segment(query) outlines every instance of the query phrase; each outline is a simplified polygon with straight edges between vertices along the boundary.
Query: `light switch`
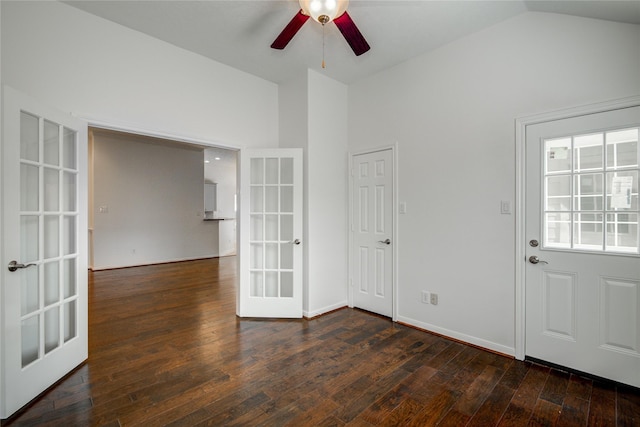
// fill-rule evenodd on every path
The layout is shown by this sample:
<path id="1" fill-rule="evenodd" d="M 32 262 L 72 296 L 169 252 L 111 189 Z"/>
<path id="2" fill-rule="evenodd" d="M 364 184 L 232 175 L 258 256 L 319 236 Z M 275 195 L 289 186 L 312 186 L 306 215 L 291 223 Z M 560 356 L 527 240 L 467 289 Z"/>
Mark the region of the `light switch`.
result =
<path id="1" fill-rule="evenodd" d="M 399 213 L 402 214 L 406 214 L 407 210 L 406 202 L 401 202 L 399 206 Z"/>
<path id="2" fill-rule="evenodd" d="M 508 200 L 505 200 L 501 201 L 501 214 L 511 214 L 511 202 Z"/>
<path id="3" fill-rule="evenodd" d="M 100 206 L 99 209 L 99 213 L 108 213 L 108 206 Z"/>

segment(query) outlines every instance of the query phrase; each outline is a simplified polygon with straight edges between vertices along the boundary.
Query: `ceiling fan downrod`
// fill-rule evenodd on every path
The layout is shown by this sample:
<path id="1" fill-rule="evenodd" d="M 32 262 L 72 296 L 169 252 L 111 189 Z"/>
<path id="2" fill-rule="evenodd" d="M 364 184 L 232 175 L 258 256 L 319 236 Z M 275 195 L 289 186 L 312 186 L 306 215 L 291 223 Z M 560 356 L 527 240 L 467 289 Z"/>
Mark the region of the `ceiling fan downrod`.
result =
<path id="1" fill-rule="evenodd" d="M 322 68 L 325 69 L 325 26 L 323 22 L 322 27 L 323 34 L 322 37 Z"/>

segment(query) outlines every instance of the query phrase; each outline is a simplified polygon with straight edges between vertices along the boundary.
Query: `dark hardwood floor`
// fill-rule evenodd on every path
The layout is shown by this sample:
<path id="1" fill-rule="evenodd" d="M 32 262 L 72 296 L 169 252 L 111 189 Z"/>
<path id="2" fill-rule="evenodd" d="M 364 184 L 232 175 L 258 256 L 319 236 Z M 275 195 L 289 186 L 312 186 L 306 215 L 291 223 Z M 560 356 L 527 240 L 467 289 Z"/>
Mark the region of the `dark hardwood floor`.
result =
<path id="1" fill-rule="evenodd" d="M 235 317 L 235 257 L 216 259 L 90 273 L 90 349 L 88 361 L 6 424 L 14 426 L 164 425 L 181 426 L 227 425 L 302 426 L 404 426 L 640 426 L 640 392 L 636 389 L 597 382 L 535 364 L 517 361 L 397 324 L 362 311 L 345 309 L 311 320 L 243 320 Z"/>

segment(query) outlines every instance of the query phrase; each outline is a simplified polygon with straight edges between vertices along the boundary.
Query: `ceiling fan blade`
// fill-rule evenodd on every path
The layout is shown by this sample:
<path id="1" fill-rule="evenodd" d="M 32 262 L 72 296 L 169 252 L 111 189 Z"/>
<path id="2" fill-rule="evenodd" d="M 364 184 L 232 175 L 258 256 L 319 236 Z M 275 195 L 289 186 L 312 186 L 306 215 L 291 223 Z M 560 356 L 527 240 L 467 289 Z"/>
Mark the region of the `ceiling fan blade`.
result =
<path id="1" fill-rule="evenodd" d="M 347 12 L 345 11 L 341 16 L 333 20 L 340 31 L 354 52 L 356 56 L 362 55 L 371 48 Z"/>
<path id="2" fill-rule="evenodd" d="M 276 49 L 284 49 L 306 21 L 309 19 L 309 16 L 302 13 L 301 9 L 287 25 L 271 45 L 271 48 Z"/>

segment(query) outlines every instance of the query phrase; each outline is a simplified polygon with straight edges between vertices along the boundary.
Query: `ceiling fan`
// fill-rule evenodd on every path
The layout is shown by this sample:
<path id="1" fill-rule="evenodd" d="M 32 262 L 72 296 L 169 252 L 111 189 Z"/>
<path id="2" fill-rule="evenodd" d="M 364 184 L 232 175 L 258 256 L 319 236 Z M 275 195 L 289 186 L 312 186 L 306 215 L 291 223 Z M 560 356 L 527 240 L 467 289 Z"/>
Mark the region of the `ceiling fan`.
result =
<path id="1" fill-rule="evenodd" d="M 271 45 L 271 48 L 283 50 L 307 20 L 311 17 L 317 22 L 323 25 L 333 21 L 336 25 L 352 49 L 356 56 L 360 56 L 371 48 L 347 12 L 348 0 L 299 0 L 301 9 L 287 25 Z"/>

